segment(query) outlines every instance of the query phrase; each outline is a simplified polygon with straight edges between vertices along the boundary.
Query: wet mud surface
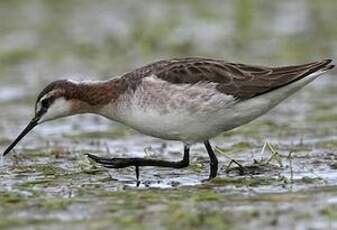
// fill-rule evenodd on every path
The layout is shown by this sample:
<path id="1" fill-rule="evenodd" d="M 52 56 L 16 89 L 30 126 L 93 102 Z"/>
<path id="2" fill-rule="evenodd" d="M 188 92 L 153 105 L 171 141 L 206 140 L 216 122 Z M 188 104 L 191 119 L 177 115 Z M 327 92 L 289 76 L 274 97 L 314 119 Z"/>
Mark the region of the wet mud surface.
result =
<path id="1" fill-rule="evenodd" d="M 135 168 L 115 169 L 106 169 L 87 159 L 87 153 L 108 157 L 144 157 L 179 161 L 182 157 L 183 145 L 177 142 L 171 142 L 145 136 L 119 124 L 91 115 L 82 115 L 59 120 L 41 125 L 22 141 L 8 157 L 0 159 L 0 229 L 228 229 L 337 229 L 337 72 L 333 71 L 328 75 L 322 77 L 264 116 L 246 126 L 224 133 L 211 141 L 219 160 L 219 176 L 211 181 L 204 181 L 208 176 L 208 155 L 202 143 L 191 147 L 191 165 L 184 169 L 174 169 L 150 167 L 140 168 L 141 185 L 136 187 Z M 25 3 L 14 1 L 10 3 L 2 1 L 0 11 L 10 22 L 0 22 L 2 36 L 0 40 L 0 146 L 1 153 L 31 118 L 35 98 L 41 88 L 48 82 L 64 77 L 78 79 L 102 79 L 159 58 L 174 56 L 225 56 L 230 59 L 266 64 L 277 64 L 305 62 L 314 58 L 336 57 L 336 33 L 334 16 L 337 8 L 335 1 L 327 1 L 321 5 L 306 2 L 282 4 L 272 3 L 264 5 L 273 13 L 269 15 L 258 5 L 254 5 L 260 16 L 252 16 L 245 5 L 227 3 L 220 7 L 213 7 L 209 11 L 202 1 L 180 4 L 174 1 L 146 1 L 154 7 L 141 8 L 138 3 L 115 5 L 103 0 L 98 5 L 82 0 L 82 4 L 29 1 Z M 289 25 L 293 22 L 302 23 L 305 30 L 298 32 Z M 268 39 L 275 44 L 273 50 L 266 51 L 263 45 Z M 288 13 L 292 7 L 304 9 L 302 14 Z M 230 164 L 232 158 L 245 167 L 242 173 L 236 164 Z M 319 33 L 319 38 L 312 44 L 308 36 Z M 257 35 L 253 31 L 270 35 L 265 38 Z M 272 146 L 273 151 L 263 145 L 267 142 Z M 82 24 L 90 25 L 95 34 Z M 17 14 L 27 19 L 18 21 Z M 161 10 L 163 15 L 156 13 Z"/>

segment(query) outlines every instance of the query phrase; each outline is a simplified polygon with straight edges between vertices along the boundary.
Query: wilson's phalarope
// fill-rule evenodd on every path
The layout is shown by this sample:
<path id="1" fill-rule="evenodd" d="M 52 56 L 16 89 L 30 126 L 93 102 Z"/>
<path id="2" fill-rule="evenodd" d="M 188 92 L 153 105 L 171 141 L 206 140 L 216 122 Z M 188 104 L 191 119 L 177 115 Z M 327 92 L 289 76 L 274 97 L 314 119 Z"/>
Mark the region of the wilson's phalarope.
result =
<path id="1" fill-rule="evenodd" d="M 136 166 L 137 181 L 139 173 L 138 166 L 156 166 L 178 168 L 188 167 L 189 163 L 189 153 L 190 145 L 197 142 L 203 142 L 210 157 L 210 173 L 209 178 L 213 178 L 217 175 L 218 167 L 218 161 L 208 140 L 222 132 L 224 132 L 245 124 L 264 114 L 285 99 L 333 67 L 330 60 L 326 60 L 300 65 L 280 67 L 268 67 L 240 64 L 205 58 L 183 58 L 179 59 L 162 60 L 137 69 L 110 80 L 95 82 L 76 82 L 69 80 L 60 80 L 52 83 L 42 90 L 37 99 L 35 106 L 35 116 L 28 125 L 9 147 L 5 150 L 4 156 L 31 130 L 39 124 L 62 117 L 83 113 L 91 113 L 98 114 L 131 127 L 144 134 L 169 140 L 178 140 L 184 142 L 184 155 L 181 161 L 173 162 L 160 160 L 136 158 L 104 158 L 89 154 L 88 157 L 108 168 L 120 168 L 132 166 Z"/>

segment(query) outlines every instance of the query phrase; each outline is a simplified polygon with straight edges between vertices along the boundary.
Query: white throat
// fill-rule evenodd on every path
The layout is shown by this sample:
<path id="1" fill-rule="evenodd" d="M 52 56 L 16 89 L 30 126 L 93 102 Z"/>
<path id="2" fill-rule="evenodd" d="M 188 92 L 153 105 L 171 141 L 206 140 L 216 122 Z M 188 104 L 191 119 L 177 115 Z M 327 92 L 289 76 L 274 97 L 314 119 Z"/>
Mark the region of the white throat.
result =
<path id="1" fill-rule="evenodd" d="M 63 117 L 71 115 L 71 107 L 69 102 L 63 98 L 61 97 L 62 98 L 57 98 L 53 103 L 48 109 L 46 113 L 41 116 L 39 123 L 43 123 L 43 122 L 52 120 Z"/>

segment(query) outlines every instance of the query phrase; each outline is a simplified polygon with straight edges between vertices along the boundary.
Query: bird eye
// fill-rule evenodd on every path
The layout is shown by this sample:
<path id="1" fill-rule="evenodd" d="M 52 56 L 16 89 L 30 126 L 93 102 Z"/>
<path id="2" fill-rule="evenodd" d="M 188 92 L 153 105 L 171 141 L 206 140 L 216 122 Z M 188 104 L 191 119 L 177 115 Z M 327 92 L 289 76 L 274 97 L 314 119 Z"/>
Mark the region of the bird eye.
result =
<path id="1" fill-rule="evenodd" d="M 47 108 L 49 106 L 49 102 L 48 99 L 44 99 L 41 101 L 41 105 L 43 108 Z"/>

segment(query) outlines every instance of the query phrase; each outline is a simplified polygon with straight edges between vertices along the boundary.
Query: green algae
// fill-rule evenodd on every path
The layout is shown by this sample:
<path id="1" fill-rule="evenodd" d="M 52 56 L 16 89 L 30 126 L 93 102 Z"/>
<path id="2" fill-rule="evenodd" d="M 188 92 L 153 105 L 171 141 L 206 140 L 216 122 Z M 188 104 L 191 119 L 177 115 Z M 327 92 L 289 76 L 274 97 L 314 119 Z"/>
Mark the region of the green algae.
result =
<path id="1" fill-rule="evenodd" d="M 322 178 L 319 178 L 315 177 L 317 178 L 305 176 L 301 178 L 301 182 L 308 184 L 314 184 L 322 180 Z"/>
<path id="2" fill-rule="evenodd" d="M 246 186 L 250 186 L 254 187 L 264 185 L 269 185 L 273 184 L 282 183 L 282 178 L 265 177 L 257 176 L 255 177 L 219 177 L 212 179 L 210 183 L 217 185 L 227 185 Z"/>
<path id="3" fill-rule="evenodd" d="M 5 192 L 1 191 L 0 194 L 0 203 L 1 207 L 6 206 L 17 205 L 21 205 L 21 204 L 26 202 L 26 198 L 25 197 L 18 193 L 12 192 Z"/>
<path id="4" fill-rule="evenodd" d="M 25 165 L 16 165 L 14 171 L 17 173 L 36 173 L 40 175 L 47 176 L 57 176 L 65 174 L 65 170 L 62 168 L 54 164 L 50 163 L 43 164 Z"/>
<path id="5" fill-rule="evenodd" d="M 76 134 L 64 134 L 64 137 L 71 138 L 90 139 L 97 139 L 108 138 L 110 139 L 119 138 L 130 135 L 130 129 L 122 127 L 121 128 L 112 130 L 113 131 L 105 131 L 107 132 L 101 131 L 83 132 Z"/>
<path id="6" fill-rule="evenodd" d="M 40 202 L 36 203 L 35 202 L 35 206 L 37 206 L 43 209 L 50 210 L 56 210 L 65 209 L 69 207 L 74 201 L 72 199 L 60 198 L 45 198 L 38 201 Z"/>
<path id="7" fill-rule="evenodd" d="M 218 193 L 211 190 L 205 189 L 206 190 L 201 190 L 197 192 L 191 194 L 193 195 L 189 198 L 192 199 L 194 201 L 198 202 L 213 201 L 221 200 L 222 198 L 222 196 Z"/>
<path id="8" fill-rule="evenodd" d="M 320 212 L 321 214 L 329 218 L 329 219 L 333 219 L 336 220 L 337 218 L 337 206 L 336 204 L 333 204 L 329 205 L 321 209 Z"/>
<path id="9" fill-rule="evenodd" d="M 334 169 L 335 171 L 337 168 L 337 162 L 334 162 L 330 164 L 330 168 Z"/>
<path id="10" fill-rule="evenodd" d="M 58 158 L 71 155 L 71 153 L 65 149 L 57 148 L 53 149 L 49 149 L 46 151 L 45 151 L 42 149 L 24 149 L 24 154 L 20 154 L 20 158 L 28 159 L 38 157 L 38 158 L 43 157 L 51 157 Z"/>
<path id="11" fill-rule="evenodd" d="M 49 153 L 44 151 L 28 150 L 24 150 L 24 154 L 20 157 L 28 158 L 29 160 L 29 158 L 40 157 L 48 157 L 49 155 Z"/>
<path id="12" fill-rule="evenodd" d="M 22 189 L 25 188 L 32 188 L 36 186 L 48 187 L 52 183 L 56 180 L 52 179 L 41 179 L 39 180 L 35 180 L 22 183 L 17 185 L 17 187 Z"/>
<path id="13" fill-rule="evenodd" d="M 231 223 L 230 217 L 219 211 L 211 210 L 196 209 L 185 207 L 178 203 L 173 203 L 168 206 L 166 213 L 167 217 L 166 218 L 165 224 L 167 227 L 167 229 L 208 229 L 206 228 L 215 229 L 230 229 Z"/>
<path id="14" fill-rule="evenodd" d="M 287 133 L 288 131 L 289 133 L 292 131 L 292 127 L 288 124 L 284 122 L 278 122 L 273 120 L 267 119 L 258 119 L 246 125 L 244 125 L 240 127 L 223 133 L 222 135 L 225 137 L 236 136 L 236 135 L 241 136 L 247 136 L 257 138 L 261 137 L 261 133 L 266 133 L 264 132 L 272 133 L 276 131 Z"/>
<path id="15" fill-rule="evenodd" d="M 317 147 L 327 149 L 336 150 L 337 148 L 337 140 L 330 140 L 326 141 L 321 141 L 315 145 L 317 145 Z"/>
<path id="16" fill-rule="evenodd" d="M 51 164 L 42 164 L 40 165 L 35 165 L 33 166 L 36 172 L 41 173 L 41 174 L 46 176 L 51 175 L 61 175 L 65 173 L 65 170 L 58 166 Z"/>
<path id="17" fill-rule="evenodd" d="M 116 223 L 117 224 L 123 228 L 132 229 L 147 229 L 143 226 L 142 221 L 142 215 L 140 214 L 136 215 L 132 215 L 132 213 L 130 213 L 119 217 L 114 220 Z"/>
<path id="18" fill-rule="evenodd" d="M 27 60 L 35 56 L 36 52 L 34 50 L 26 48 L 15 48 L 17 49 L 1 50 L 0 53 L 0 61 L 1 65 L 6 66 L 11 65 L 15 65 Z"/>
<path id="19" fill-rule="evenodd" d="M 2 145 L 6 146 L 4 145 L 9 145 L 11 142 L 11 140 L 7 138 L 0 138 L 0 147 Z"/>
<path id="20" fill-rule="evenodd" d="M 194 163 L 196 164 L 192 164 L 188 167 L 195 172 L 199 172 L 200 173 L 203 169 L 204 166 L 202 164 Z"/>
<path id="21" fill-rule="evenodd" d="M 34 226 L 36 227 L 40 225 L 48 224 L 52 224 L 53 222 L 57 222 L 57 220 L 53 220 L 49 219 L 48 220 L 44 219 L 29 219 L 7 218 L 2 218 L 4 219 L 0 219 L 0 229 L 9 229 L 21 227 L 26 228 L 30 226 Z"/>
<path id="22" fill-rule="evenodd" d="M 309 199 L 307 194 L 291 192 L 287 192 L 289 193 L 274 193 L 260 194 L 254 197 L 249 197 L 249 199 L 248 200 L 252 202 L 262 202 L 260 201 L 267 202 L 278 202 L 276 203 L 283 202 L 304 201 L 305 201 Z"/>
<path id="23" fill-rule="evenodd" d="M 242 150 L 240 149 L 249 149 L 255 147 L 252 143 L 243 141 L 236 143 L 233 145 L 232 144 L 232 148 L 238 149 Z"/>
<path id="24" fill-rule="evenodd" d="M 326 113 L 322 114 L 318 114 L 313 116 L 309 116 L 308 119 L 309 122 L 336 122 L 337 120 L 337 114 L 331 113 Z"/>

